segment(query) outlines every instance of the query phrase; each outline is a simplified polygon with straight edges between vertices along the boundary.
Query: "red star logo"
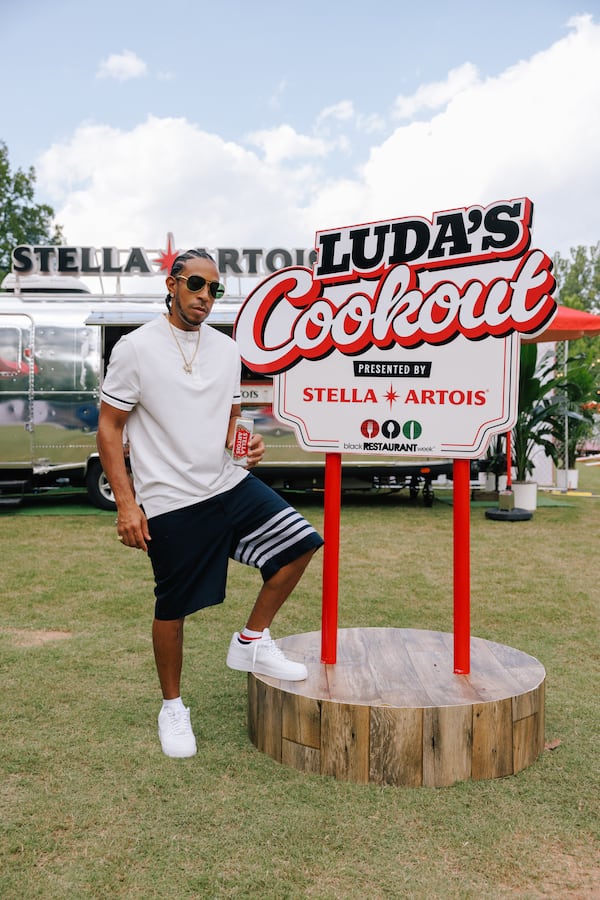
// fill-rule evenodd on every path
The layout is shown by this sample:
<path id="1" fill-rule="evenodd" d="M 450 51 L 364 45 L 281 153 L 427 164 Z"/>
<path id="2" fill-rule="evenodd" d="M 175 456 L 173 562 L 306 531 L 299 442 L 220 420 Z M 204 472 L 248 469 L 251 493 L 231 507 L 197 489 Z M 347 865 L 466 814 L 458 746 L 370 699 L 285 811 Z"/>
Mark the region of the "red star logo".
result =
<path id="1" fill-rule="evenodd" d="M 179 254 L 178 250 L 173 248 L 174 239 L 173 238 L 173 234 L 169 232 L 167 236 L 167 250 L 162 252 L 158 258 L 153 261 L 155 265 L 158 265 L 160 271 L 170 272 L 173 262 Z"/>
<path id="2" fill-rule="evenodd" d="M 398 399 L 398 395 L 393 389 L 391 384 L 387 392 L 384 396 L 385 400 L 389 402 L 391 410 L 392 404 Z"/>

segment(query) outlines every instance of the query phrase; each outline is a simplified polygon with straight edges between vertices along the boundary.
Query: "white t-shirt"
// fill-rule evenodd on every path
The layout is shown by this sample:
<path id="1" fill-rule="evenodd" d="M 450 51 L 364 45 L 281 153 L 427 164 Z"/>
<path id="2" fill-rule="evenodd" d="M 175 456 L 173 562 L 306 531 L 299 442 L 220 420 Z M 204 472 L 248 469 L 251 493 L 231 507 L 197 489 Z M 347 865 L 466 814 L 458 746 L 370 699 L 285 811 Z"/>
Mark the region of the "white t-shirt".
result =
<path id="1" fill-rule="evenodd" d="M 156 319 L 122 337 L 114 347 L 101 394 L 102 401 L 121 410 L 130 411 L 127 426 L 131 463 L 137 499 L 149 517 L 187 506 L 231 489 L 247 475 L 245 468 L 234 465 L 225 448 L 232 404 L 240 403 L 240 357 L 236 343 L 229 337 L 205 323 L 201 326 L 198 350 L 193 362 L 192 375 L 184 372 L 182 355 L 165 315 Z M 192 359 L 199 333 L 174 330 L 187 361 Z"/>

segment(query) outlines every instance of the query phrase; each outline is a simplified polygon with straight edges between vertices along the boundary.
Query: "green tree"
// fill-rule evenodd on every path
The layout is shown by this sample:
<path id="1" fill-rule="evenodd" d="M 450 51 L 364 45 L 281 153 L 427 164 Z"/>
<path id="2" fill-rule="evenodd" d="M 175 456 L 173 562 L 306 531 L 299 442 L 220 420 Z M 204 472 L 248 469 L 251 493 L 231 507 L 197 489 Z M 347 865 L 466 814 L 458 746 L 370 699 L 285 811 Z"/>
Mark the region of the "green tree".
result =
<path id="1" fill-rule="evenodd" d="M 5 143 L 0 142 L 0 282 L 11 269 L 11 253 L 14 247 L 23 244 L 60 244 L 63 239 L 62 228 L 54 222 L 54 210 L 50 205 L 34 203 L 35 170 L 31 166 L 26 172 L 19 168 L 13 173 L 10 168 L 8 149 Z"/>
<path id="2" fill-rule="evenodd" d="M 557 295 L 559 302 L 563 305 L 593 313 L 600 314 L 600 241 L 594 246 L 588 247 L 580 246 L 570 249 L 570 258 L 565 259 L 556 253 L 553 262 L 554 274 L 557 281 Z"/>
<path id="3" fill-rule="evenodd" d="M 563 395 L 564 413 L 569 418 L 568 429 L 568 440 L 565 447 L 564 434 L 565 429 L 562 419 L 557 434 L 558 446 L 561 466 L 565 464 L 565 455 L 571 467 L 588 439 L 596 439 L 596 433 L 600 426 L 597 411 L 600 398 L 600 336 L 581 338 L 568 343 L 569 359 L 565 361 L 565 346 L 558 352 L 559 360 L 564 367 L 566 382 Z M 554 258 L 554 272 L 557 282 L 557 300 L 562 305 L 600 315 L 600 241 L 595 246 L 571 248 L 570 257 L 565 259 L 556 254 Z"/>
<path id="4" fill-rule="evenodd" d="M 553 260 L 553 270 L 557 282 L 556 295 L 558 302 L 562 305 L 600 315 L 600 241 L 595 246 L 571 248 L 568 260 L 556 254 Z M 578 353 L 584 353 L 590 364 L 596 363 L 600 354 L 600 337 L 584 337 L 573 343 L 569 350 Z"/>

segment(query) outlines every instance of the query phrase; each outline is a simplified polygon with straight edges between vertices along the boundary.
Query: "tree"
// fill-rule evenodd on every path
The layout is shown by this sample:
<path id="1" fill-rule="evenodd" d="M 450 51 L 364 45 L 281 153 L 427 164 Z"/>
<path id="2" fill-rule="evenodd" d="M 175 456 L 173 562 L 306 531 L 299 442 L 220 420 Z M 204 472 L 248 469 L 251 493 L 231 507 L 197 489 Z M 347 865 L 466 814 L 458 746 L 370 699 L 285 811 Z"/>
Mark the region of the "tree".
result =
<path id="1" fill-rule="evenodd" d="M 54 222 L 54 210 L 50 205 L 34 203 L 35 170 L 31 166 L 26 172 L 19 168 L 12 174 L 10 169 L 8 149 L 5 143 L 0 141 L 0 282 L 11 269 L 11 252 L 17 246 L 24 244 L 40 245 L 49 244 L 60 244 L 63 240 L 62 228 Z"/>
<path id="2" fill-rule="evenodd" d="M 600 241 L 595 246 L 587 247 L 581 245 L 570 250 L 570 259 L 565 259 L 556 253 L 553 259 L 553 270 L 557 283 L 555 294 L 558 302 L 562 305 L 600 315 Z M 578 340 L 571 349 L 575 352 L 585 354 L 591 364 L 595 364 L 600 356 L 600 337 L 585 337 Z"/>
<path id="3" fill-rule="evenodd" d="M 594 246 L 587 248 L 583 246 L 579 246 L 570 250 L 570 259 L 563 259 L 559 254 L 555 254 L 553 262 L 554 274 L 557 281 L 557 294 L 562 305 L 587 311 L 596 314 L 600 313 L 600 242 Z"/>

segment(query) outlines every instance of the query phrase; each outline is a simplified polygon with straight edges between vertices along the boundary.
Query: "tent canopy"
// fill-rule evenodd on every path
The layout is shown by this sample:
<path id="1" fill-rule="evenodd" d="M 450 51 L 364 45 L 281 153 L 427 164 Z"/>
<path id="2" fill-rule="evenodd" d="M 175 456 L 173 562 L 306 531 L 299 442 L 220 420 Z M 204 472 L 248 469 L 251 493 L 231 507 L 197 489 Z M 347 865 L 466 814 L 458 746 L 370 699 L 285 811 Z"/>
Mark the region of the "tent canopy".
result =
<path id="1" fill-rule="evenodd" d="M 600 335 L 600 316 L 569 307 L 558 305 L 555 316 L 542 332 L 536 335 L 522 338 L 524 343 L 535 343 L 559 341 L 571 341 L 586 336 Z"/>

